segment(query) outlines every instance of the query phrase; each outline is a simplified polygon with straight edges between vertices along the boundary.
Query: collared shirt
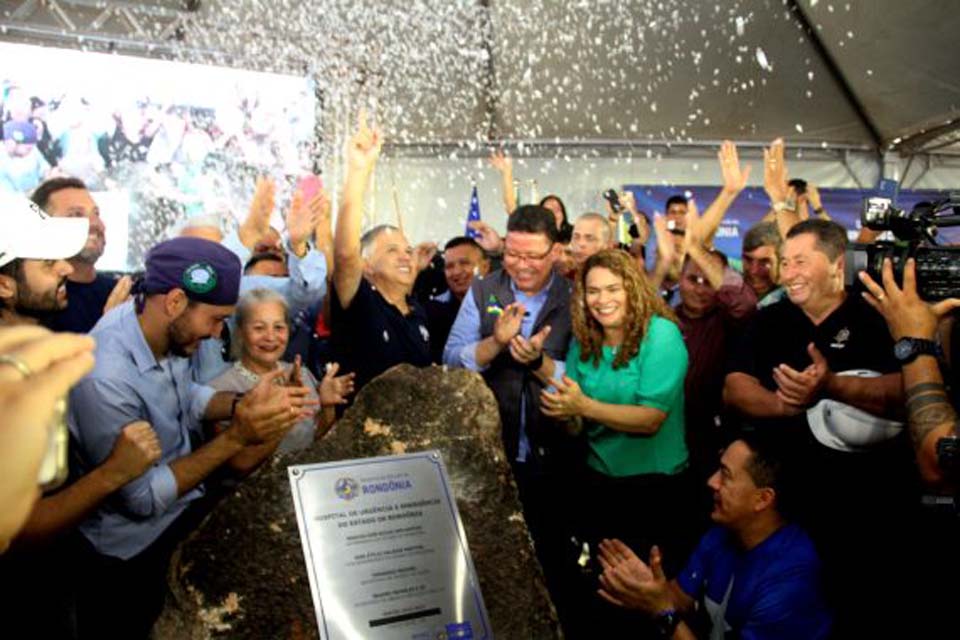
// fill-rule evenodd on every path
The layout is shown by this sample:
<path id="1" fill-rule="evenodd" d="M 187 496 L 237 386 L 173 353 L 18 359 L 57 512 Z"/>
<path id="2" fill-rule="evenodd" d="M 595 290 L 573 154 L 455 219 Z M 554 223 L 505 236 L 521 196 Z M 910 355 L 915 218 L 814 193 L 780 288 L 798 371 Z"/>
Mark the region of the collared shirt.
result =
<path id="1" fill-rule="evenodd" d="M 95 369 L 70 392 L 69 429 L 75 445 L 72 452 L 79 473 L 88 473 L 109 456 L 122 429 L 130 423 L 143 420 L 150 423 L 161 444 L 161 459 L 146 473 L 126 485 L 106 501 L 96 512 L 80 525 L 80 531 L 101 554 L 127 559 L 141 552 L 162 534 L 203 490 L 201 485 L 178 498 L 178 488 L 170 463 L 193 452 L 193 440 L 200 438 L 200 421 L 215 390 L 192 383 L 189 360 L 172 356 L 157 360 L 146 341 L 131 300 L 117 307 L 104 316 L 90 334 L 97 340 Z"/>
<path id="2" fill-rule="evenodd" d="M 460 367 L 481 373 L 486 367 L 481 367 L 476 360 L 476 348 L 482 340 L 480 329 L 481 319 L 473 295 L 472 287 L 464 298 L 443 352 L 443 363 L 453 367 Z M 510 285 L 515 301 L 524 305 L 526 311 L 521 324 L 520 335 L 529 340 L 538 315 L 548 298 L 554 276 L 553 274 L 550 279 L 539 292 L 532 295 L 519 291 L 512 279 Z M 520 440 L 517 461 L 525 462 L 531 449 L 525 428 L 525 407 L 521 407 Z M 563 361 L 555 360 L 555 376 L 559 377 L 564 374 L 566 365 Z"/>

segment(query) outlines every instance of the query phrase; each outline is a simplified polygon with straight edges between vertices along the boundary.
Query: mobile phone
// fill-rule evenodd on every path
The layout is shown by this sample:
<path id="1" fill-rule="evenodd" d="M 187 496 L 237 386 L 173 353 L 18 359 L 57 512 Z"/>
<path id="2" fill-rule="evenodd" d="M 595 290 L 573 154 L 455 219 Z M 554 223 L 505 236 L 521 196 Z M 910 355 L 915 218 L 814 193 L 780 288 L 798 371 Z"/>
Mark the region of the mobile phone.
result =
<path id="1" fill-rule="evenodd" d="M 614 213 L 621 213 L 623 208 L 620 202 L 618 194 L 616 190 L 612 189 L 608 189 L 607 191 L 603 192 L 603 196 L 609 203 Z"/>
<path id="2" fill-rule="evenodd" d="M 322 182 L 319 176 L 312 174 L 308 174 L 299 178 L 296 185 L 296 189 L 302 193 L 305 202 L 309 202 L 320 190 L 322 187 Z"/>
<path id="3" fill-rule="evenodd" d="M 54 413 L 47 427 L 49 434 L 47 450 L 42 461 L 38 477 L 38 483 L 43 491 L 47 491 L 57 488 L 66 480 L 68 472 L 68 462 L 67 458 L 69 437 L 66 419 L 67 411 L 67 397 L 58 399 L 54 406 Z"/>

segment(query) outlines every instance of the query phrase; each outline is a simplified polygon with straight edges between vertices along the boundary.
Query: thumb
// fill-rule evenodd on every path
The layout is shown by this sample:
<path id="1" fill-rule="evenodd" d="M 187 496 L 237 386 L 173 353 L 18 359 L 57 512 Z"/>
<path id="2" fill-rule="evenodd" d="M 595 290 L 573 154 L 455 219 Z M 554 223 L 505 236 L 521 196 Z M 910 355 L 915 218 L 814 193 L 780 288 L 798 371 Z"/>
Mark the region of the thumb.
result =
<path id="1" fill-rule="evenodd" d="M 808 352 L 812 360 L 814 365 L 826 365 L 826 361 L 823 355 L 817 348 L 812 341 L 808 346 Z"/>
<path id="2" fill-rule="evenodd" d="M 563 385 L 566 387 L 571 387 L 576 385 L 576 382 L 574 381 L 566 375 L 563 375 L 562 378 Z"/>
<path id="3" fill-rule="evenodd" d="M 276 384 L 278 380 L 282 381 L 285 377 L 285 371 L 281 368 L 264 375 L 263 375 L 257 385 L 257 387 L 261 388 Z"/>
<path id="4" fill-rule="evenodd" d="M 531 338 L 530 342 L 538 348 L 542 348 L 542 346 L 548 336 L 549 336 L 551 329 L 550 325 L 547 325 L 539 332 Z"/>
<path id="5" fill-rule="evenodd" d="M 949 298 L 937 303 L 931 307 L 932 312 L 939 318 L 940 318 L 957 308 L 960 308 L 960 299 L 956 298 Z"/>
<path id="6" fill-rule="evenodd" d="M 662 555 L 658 546 L 654 545 L 651 549 L 650 556 L 650 568 L 654 578 L 658 581 L 667 581 L 662 566 Z"/>

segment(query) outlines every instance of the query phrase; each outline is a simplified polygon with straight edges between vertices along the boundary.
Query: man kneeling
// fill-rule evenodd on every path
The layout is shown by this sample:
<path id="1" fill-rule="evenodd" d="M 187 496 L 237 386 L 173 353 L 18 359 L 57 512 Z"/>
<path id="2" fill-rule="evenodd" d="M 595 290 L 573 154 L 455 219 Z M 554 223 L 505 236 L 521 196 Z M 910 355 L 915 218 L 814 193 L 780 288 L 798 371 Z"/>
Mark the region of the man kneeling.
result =
<path id="1" fill-rule="evenodd" d="M 640 610 L 654 618 L 661 637 L 682 640 L 697 638 L 803 639 L 812 640 L 828 637 L 832 619 L 824 603 L 820 582 L 820 563 L 810 538 L 797 526 L 787 522 L 781 512 L 783 480 L 781 459 L 765 440 L 755 434 L 745 434 L 724 450 L 719 469 L 707 482 L 714 494 L 714 507 L 711 517 L 717 525 L 706 533 L 684 569 L 676 578 L 668 582 L 663 572 L 659 548 L 652 548 L 649 566 L 619 540 L 601 542 L 600 559 L 603 566 L 600 595 L 615 605 Z"/>

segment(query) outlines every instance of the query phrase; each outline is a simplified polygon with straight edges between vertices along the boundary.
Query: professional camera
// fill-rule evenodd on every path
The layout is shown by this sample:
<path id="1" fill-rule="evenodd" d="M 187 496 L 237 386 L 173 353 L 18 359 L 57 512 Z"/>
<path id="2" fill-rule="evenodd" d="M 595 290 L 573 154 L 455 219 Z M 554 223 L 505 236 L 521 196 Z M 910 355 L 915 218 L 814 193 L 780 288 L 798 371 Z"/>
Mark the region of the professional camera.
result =
<path id="1" fill-rule="evenodd" d="M 951 193 L 950 197 L 934 203 L 919 203 L 909 212 L 895 208 L 889 198 L 866 198 L 861 217 L 862 226 L 879 231 L 892 231 L 896 241 L 879 241 L 872 244 L 851 243 L 846 251 L 845 282 L 847 286 L 860 286 L 857 274 L 865 270 L 875 281 L 880 282 L 884 258 L 891 258 L 896 282 L 902 286 L 903 269 L 908 258 L 916 259 L 917 289 L 921 298 L 928 301 L 936 301 L 952 297 L 960 297 L 960 247 L 939 246 L 936 238 L 939 227 L 960 226 L 960 193 Z"/>

